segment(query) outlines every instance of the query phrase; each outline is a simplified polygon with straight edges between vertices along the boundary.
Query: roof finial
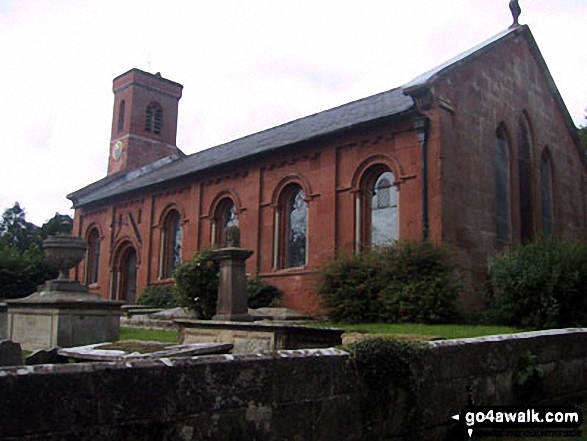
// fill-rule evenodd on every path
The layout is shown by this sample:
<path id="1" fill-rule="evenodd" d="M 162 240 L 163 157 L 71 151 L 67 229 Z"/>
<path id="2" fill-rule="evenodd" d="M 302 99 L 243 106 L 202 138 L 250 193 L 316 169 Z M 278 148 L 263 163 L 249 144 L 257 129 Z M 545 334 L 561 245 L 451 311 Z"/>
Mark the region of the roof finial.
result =
<path id="1" fill-rule="evenodd" d="M 509 5 L 513 18 L 513 24 L 509 27 L 514 27 L 519 26 L 519 17 L 521 13 L 521 9 L 519 5 L 518 0 L 510 0 Z"/>

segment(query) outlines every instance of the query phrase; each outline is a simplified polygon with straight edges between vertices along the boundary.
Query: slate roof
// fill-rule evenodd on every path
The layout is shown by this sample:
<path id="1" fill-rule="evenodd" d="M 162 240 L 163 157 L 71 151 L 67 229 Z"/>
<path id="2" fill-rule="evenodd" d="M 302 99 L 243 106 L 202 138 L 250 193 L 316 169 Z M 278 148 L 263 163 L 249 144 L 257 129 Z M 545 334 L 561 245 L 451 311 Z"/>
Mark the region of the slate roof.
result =
<path id="1" fill-rule="evenodd" d="M 182 177 L 259 154 L 273 151 L 371 121 L 400 114 L 415 109 L 415 102 L 407 93 L 428 86 L 445 74 L 460 67 L 464 63 L 481 54 L 510 34 L 520 34 L 526 37 L 544 74 L 550 89 L 579 148 L 576 129 L 528 27 L 524 26 L 515 26 L 499 33 L 493 37 L 412 80 L 406 85 L 315 114 L 211 148 L 177 159 L 168 158 L 129 173 L 109 176 L 67 196 L 78 207 L 98 202 L 106 199 Z"/>
<path id="2" fill-rule="evenodd" d="M 346 129 L 356 125 L 408 111 L 414 107 L 414 102 L 411 97 L 404 95 L 401 88 L 397 88 L 318 113 L 214 147 L 189 155 L 171 162 L 163 160 L 129 173 L 121 175 L 117 179 L 112 176 L 105 178 L 67 196 L 78 207 L 96 202 L 108 198 L 202 171 L 220 165 L 225 164 L 258 154 L 272 151 L 298 143 Z"/>

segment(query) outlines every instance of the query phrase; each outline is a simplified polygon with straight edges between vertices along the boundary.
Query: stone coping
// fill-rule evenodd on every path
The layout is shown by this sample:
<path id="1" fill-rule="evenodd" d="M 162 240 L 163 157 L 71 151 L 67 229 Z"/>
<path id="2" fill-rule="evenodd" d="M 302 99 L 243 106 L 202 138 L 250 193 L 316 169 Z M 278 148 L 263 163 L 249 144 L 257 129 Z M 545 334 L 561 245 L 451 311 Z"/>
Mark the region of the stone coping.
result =
<path id="1" fill-rule="evenodd" d="M 338 328 L 310 326 L 301 324 L 295 324 L 286 322 L 266 321 L 243 322 L 231 321 L 206 320 L 186 319 L 174 319 L 173 322 L 186 328 L 217 329 L 240 329 L 250 331 L 270 332 L 281 331 L 296 332 L 296 330 L 303 332 L 332 333 L 342 335 L 345 330 Z"/>
<path id="2" fill-rule="evenodd" d="M 98 295 L 81 292 L 53 291 L 42 291 L 30 295 L 24 298 L 5 300 L 10 308 L 18 308 L 22 307 L 27 308 L 61 308 L 76 309 L 80 308 L 87 309 L 111 309 L 120 311 L 120 307 L 125 303 L 121 301 L 107 300 Z"/>
<path id="3" fill-rule="evenodd" d="M 348 352 L 335 348 L 321 348 L 319 349 L 304 349 L 269 351 L 260 353 L 238 354 L 224 354 L 202 355 L 172 358 L 140 359 L 109 361 L 103 361 L 91 363 L 79 363 L 9 366 L 0 368 L 0 377 L 11 376 L 25 376 L 33 374 L 44 375 L 48 373 L 73 374 L 77 373 L 107 371 L 114 369 L 122 369 L 160 367 L 167 367 L 191 365 L 209 365 L 239 361 L 256 360 L 264 360 L 268 361 L 280 359 L 311 357 L 349 357 Z"/>
<path id="4" fill-rule="evenodd" d="M 156 342 L 152 342 L 163 347 L 162 350 L 146 353 L 130 352 L 119 349 L 100 349 L 100 347 L 108 345 L 110 343 L 100 343 L 69 348 L 62 348 L 58 350 L 58 354 L 75 360 L 86 361 L 118 361 L 139 360 L 165 358 L 228 353 L 233 348 L 233 344 L 211 343 L 177 344 L 171 343 L 167 345 Z"/>
<path id="5" fill-rule="evenodd" d="M 587 336 L 587 328 L 564 328 L 562 329 L 554 329 L 538 331 L 532 331 L 509 334 L 490 335 L 486 336 L 466 338 L 456 339 L 439 340 L 428 342 L 433 347 L 439 347 L 458 346 L 473 343 L 487 343 L 505 341 L 510 341 L 535 338 L 540 337 L 553 337 L 571 334 L 577 334 Z"/>

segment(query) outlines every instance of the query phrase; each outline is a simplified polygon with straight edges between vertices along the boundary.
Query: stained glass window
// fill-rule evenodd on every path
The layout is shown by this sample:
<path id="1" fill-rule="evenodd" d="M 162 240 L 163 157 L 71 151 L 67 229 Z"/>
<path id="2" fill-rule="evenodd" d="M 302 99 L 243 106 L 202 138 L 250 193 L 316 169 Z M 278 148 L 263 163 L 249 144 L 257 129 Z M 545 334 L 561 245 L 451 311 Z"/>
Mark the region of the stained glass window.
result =
<path id="1" fill-rule="evenodd" d="M 510 193 L 509 150 L 505 134 L 502 128 L 497 130 L 494 145 L 494 158 L 495 188 L 496 210 L 496 235 L 499 242 L 507 244 L 511 243 L 511 227 L 510 204 Z"/>
<path id="2" fill-rule="evenodd" d="M 300 267 L 306 265 L 307 229 L 308 206 L 305 200 L 305 192 L 299 187 L 295 190 L 291 191 L 287 199 L 287 222 L 286 267 Z"/>
<path id="3" fill-rule="evenodd" d="M 371 199 L 370 214 L 370 244 L 373 246 L 379 246 L 391 244 L 399 239 L 398 228 L 398 196 L 397 187 L 393 184 L 395 180 L 392 172 L 387 171 L 380 174 L 375 181 L 371 190 L 372 195 Z"/>
<path id="4" fill-rule="evenodd" d="M 178 212 L 174 210 L 167 215 L 164 225 L 162 250 L 163 248 L 163 261 L 161 278 L 167 278 L 172 277 L 174 270 L 181 261 L 182 254 L 183 229 L 180 221 L 180 217 Z"/>
<path id="5" fill-rule="evenodd" d="M 524 122 L 520 120 L 518 136 L 518 163 L 519 183 L 520 237 L 523 243 L 532 239 L 534 235 L 533 225 L 532 182 L 532 174 L 530 150 L 530 140 L 528 128 Z"/>
<path id="6" fill-rule="evenodd" d="M 239 226 L 239 221 L 236 206 L 230 198 L 225 198 L 218 204 L 215 213 L 213 232 L 213 240 L 215 245 L 222 245 L 223 241 L 224 233 L 227 227 L 234 226 Z"/>

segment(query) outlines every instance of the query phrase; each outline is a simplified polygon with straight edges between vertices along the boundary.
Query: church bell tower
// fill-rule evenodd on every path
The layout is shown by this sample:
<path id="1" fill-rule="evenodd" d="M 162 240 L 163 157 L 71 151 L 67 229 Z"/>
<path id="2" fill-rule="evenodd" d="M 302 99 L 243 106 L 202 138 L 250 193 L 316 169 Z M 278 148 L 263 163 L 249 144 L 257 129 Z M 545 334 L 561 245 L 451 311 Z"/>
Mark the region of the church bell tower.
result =
<path id="1" fill-rule="evenodd" d="M 184 86 L 164 78 L 159 73 L 151 74 L 135 68 L 113 79 L 114 104 L 108 168 L 108 175 L 120 172 L 128 172 L 149 164 L 168 156 L 175 155 L 183 155 L 176 145 L 178 110 L 178 104 Z"/>

